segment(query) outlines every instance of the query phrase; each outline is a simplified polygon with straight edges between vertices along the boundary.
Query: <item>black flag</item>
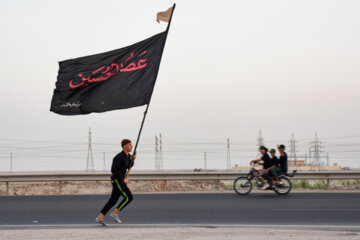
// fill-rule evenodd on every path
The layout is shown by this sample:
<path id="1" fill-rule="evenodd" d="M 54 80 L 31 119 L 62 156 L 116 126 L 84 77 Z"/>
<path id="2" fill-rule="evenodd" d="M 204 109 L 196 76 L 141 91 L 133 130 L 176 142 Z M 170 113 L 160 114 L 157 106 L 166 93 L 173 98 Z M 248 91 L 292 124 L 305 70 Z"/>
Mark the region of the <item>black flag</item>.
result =
<path id="1" fill-rule="evenodd" d="M 94 112 L 103 112 L 118 109 L 124 109 L 149 104 L 159 68 L 161 58 L 166 38 L 167 31 L 165 31 L 133 45 L 119 49 L 103 53 L 63 61 L 59 63 L 60 68 L 58 74 L 56 85 L 52 99 L 50 111 L 63 115 L 69 115 L 88 114 Z"/>

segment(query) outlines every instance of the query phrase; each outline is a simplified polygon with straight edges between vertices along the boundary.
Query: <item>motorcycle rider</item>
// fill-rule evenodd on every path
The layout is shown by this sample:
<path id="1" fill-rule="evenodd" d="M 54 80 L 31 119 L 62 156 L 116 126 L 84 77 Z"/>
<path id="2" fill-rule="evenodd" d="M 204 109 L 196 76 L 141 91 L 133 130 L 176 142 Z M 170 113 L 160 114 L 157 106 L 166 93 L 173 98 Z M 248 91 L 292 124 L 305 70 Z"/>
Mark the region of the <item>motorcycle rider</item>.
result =
<path id="1" fill-rule="evenodd" d="M 259 149 L 259 150 L 262 155 L 263 156 L 259 159 L 253 160 L 250 162 L 250 164 L 255 163 L 262 161 L 264 162 L 262 164 L 264 168 L 259 171 L 259 177 L 262 182 L 263 182 L 263 187 L 262 185 L 261 190 L 264 190 L 269 188 L 271 186 L 264 180 L 263 175 L 268 174 L 271 169 L 276 167 L 276 162 L 273 161 L 268 154 L 268 150 L 265 146 L 261 146 Z"/>
<path id="2" fill-rule="evenodd" d="M 285 151 L 285 145 L 282 144 L 278 146 L 278 148 L 280 155 L 279 162 L 279 166 L 282 172 L 287 173 L 288 169 L 288 157 Z"/>
<path id="3" fill-rule="evenodd" d="M 279 160 L 276 155 L 276 151 L 275 149 L 271 149 L 270 152 L 273 161 L 276 165 L 276 167 L 270 169 L 270 175 L 275 178 L 275 183 L 277 183 L 281 184 L 280 180 L 278 176 L 278 175 L 281 171 L 280 165 L 279 164 Z"/>
<path id="4" fill-rule="evenodd" d="M 288 169 L 288 166 L 287 155 L 285 151 L 285 145 L 281 144 L 282 145 L 278 145 L 278 149 L 280 154 L 280 157 L 278 161 L 277 167 L 270 170 L 270 172 L 275 178 L 275 182 L 279 184 L 283 184 L 282 183 L 279 178 L 279 173 L 281 173 L 282 172 L 286 174 Z"/>
<path id="5" fill-rule="evenodd" d="M 276 155 L 276 150 L 274 149 L 270 149 L 270 151 L 269 151 L 271 156 L 271 160 L 277 165 L 279 164 L 279 160 Z"/>

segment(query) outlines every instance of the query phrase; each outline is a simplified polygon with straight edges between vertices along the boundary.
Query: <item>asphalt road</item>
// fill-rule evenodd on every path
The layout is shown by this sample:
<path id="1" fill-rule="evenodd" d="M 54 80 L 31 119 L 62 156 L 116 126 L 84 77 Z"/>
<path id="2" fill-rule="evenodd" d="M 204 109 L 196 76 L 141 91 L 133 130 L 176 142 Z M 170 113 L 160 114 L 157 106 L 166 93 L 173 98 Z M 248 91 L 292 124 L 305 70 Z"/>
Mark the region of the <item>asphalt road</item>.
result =
<path id="1" fill-rule="evenodd" d="M 360 193 L 295 193 L 285 196 L 279 196 L 272 193 L 260 194 L 251 194 L 247 196 L 239 196 L 234 193 L 206 193 L 192 194 L 134 194 L 134 200 L 120 215 L 124 223 L 133 224 L 227 224 L 290 225 L 319 225 L 360 226 Z M 93 221 L 109 197 L 105 195 L 71 195 L 69 196 L 32 196 L 0 197 L 0 225 L 39 225 L 68 224 L 97 224 Z M 107 215 L 106 222 L 113 223 Z"/>

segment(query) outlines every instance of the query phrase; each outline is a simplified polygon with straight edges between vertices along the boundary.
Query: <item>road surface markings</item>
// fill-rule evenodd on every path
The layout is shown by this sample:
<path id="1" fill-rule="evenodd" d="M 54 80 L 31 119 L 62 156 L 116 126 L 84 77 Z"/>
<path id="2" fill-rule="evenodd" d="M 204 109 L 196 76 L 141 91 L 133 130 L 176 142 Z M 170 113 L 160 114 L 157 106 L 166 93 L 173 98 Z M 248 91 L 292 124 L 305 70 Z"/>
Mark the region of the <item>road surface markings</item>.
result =
<path id="1" fill-rule="evenodd" d="M 270 210 L 277 211 L 360 211 L 360 209 L 272 209 Z"/>

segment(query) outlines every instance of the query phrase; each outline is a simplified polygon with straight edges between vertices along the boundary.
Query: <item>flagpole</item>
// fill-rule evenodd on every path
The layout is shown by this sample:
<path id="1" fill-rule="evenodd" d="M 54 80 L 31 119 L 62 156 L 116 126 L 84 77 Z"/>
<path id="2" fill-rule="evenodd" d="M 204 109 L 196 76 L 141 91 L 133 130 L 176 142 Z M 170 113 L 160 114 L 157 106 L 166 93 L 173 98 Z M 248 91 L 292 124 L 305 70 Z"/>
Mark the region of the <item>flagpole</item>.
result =
<path id="1" fill-rule="evenodd" d="M 134 154 L 136 154 L 137 147 L 139 142 L 143 127 L 147 114 L 151 100 L 152 96 L 152 93 L 151 93 L 149 101 L 144 112 L 144 113 L 140 128 L 137 138 L 133 153 Z M 172 18 L 176 6 L 175 2 L 173 5 L 171 14 L 168 25 L 167 25 L 165 38 L 164 45 L 163 45 L 161 57 L 162 57 L 163 52 L 166 42 L 169 30 L 171 24 Z M 127 173 L 126 178 L 128 178 L 130 174 L 131 169 L 130 167 Z M 152 91 L 154 90 L 157 77 L 158 72 L 157 70 L 154 86 Z M 161 59 L 160 57 L 160 61 L 161 63 Z"/>

